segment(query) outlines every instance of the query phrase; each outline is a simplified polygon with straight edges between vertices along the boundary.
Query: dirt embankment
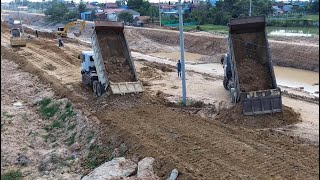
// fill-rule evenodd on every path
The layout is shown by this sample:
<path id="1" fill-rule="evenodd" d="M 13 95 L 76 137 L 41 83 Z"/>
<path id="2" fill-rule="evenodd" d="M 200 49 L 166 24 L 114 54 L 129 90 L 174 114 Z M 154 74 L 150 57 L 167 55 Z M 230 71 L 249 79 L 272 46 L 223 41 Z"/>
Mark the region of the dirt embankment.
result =
<path id="1" fill-rule="evenodd" d="M 271 41 L 270 46 L 273 63 L 275 65 L 290 67 L 301 69 L 309 70 L 319 72 L 319 46 L 317 45 L 303 44 L 286 42 L 281 42 Z M 213 56 L 220 56 L 227 52 L 227 39 L 225 38 L 210 36 L 204 36 L 202 37 L 198 35 L 196 36 L 188 34 L 185 34 L 185 45 L 186 51 L 201 54 Z M 174 46 L 179 46 L 179 34 L 175 31 L 170 32 L 158 30 L 151 30 L 137 29 L 132 31 L 132 32 L 156 42 L 162 44 Z"/>

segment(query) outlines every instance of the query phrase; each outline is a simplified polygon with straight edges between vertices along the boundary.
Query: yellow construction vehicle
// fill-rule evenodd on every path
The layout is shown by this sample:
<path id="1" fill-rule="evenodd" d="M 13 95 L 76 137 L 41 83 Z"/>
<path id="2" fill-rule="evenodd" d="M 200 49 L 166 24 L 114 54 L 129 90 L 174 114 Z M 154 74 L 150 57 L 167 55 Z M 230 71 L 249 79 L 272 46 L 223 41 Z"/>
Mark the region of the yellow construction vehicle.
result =
<path id="1" fill-rule="evenodd" d="M 11 34 L 10 43 L 12 47 L 23 46 L 23 47 L 26 46 L 26 39 L 22 36 L 19 28 L 11 28 L 10 32 Z"/>
<path id="2" fill-rule="evenodd" d="M 67 33 L 69 29 L 69 28 L 73 27 L 77 25 L 81 25 L 79 33 L 74 33 L 75 36 L 78 37 L 81 35 L 82 31 L 85 27 L 85 21 L 83 20 L 74 20 L 76 21 L 72 21 L 68 23 L 63 27 L 59 27 L 57 31 L 55 32 L 56 36 L 65 37 L 67 37 Z"/>

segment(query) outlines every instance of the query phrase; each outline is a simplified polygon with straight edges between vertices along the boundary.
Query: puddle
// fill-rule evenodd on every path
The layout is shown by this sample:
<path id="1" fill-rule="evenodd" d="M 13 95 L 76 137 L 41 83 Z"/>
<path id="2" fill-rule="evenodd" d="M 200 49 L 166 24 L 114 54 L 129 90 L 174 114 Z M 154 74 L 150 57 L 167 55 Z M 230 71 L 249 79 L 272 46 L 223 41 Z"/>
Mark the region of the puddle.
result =
<path id="1" fill-rule="evenodd" d="M 150 55 L 157 57 L 164 58 L 168 58 L 174 60 L 179 60 L 180 58 L 180 52 L 172 52 L 168 53 L 163 52 L 159 53 L 153 53 Z M 194 61 L 198 61 L 202 56 L 203 58 L 203 55 L 194 53 L 185 52 L 184 55 L 185 57 L 185 61 L 189 61 L 193 62 Z"/>
<path id="2" fill-rule="evenodd" d="M 298 87 L 303 87 L 305 91 L 309 92 L 316 96 L 320 96 L 317 94 L 313 94 L 317 91 L 319 91 L 319 85 L 315 85 L 315 84 L 319 84 L 319 73 L 305 70 L 297 69 L 293 68 L 285 67 L 274 66 L 275 75 L 276 75 L 277 84 L 280 85 L 291 87 L 300 88 Z"/>

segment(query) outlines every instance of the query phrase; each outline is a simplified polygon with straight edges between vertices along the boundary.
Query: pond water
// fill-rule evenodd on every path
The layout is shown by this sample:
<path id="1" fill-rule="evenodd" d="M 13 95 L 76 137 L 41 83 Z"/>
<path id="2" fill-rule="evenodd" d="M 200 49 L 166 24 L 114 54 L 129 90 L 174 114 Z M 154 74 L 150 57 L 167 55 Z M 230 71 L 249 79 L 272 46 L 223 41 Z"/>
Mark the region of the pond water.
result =
<path id="1" fill-rule="evenodd" d="M 267 31 L 268 35 L 273 36 L 295 36 L 310 37 L 315 35 L 319 35 L 319 28 L 313 27 L 267 27 Z"/>

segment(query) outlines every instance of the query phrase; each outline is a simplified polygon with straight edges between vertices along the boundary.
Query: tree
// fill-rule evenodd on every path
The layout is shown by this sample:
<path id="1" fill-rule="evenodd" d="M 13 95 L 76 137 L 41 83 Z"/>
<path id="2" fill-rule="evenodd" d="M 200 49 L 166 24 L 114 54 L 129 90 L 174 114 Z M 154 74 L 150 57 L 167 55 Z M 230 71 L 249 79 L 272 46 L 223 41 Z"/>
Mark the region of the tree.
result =
<path id="1" fill-rule="evenodd" d="M 118 19 L 121 21 L 124 21 L 126 24 L 127 22 L 132 23 L 133 21 L 133 15 L 131 13 L 127 12 L 122 12 L 118 15 Z"/>
<path id="2" fill-rule="evenodd" d="M 60 22 L 69 21 L 70 19 L 74 19 L 78 17 L 78 12 L 76 11 L 69 11 L 65 4 L 64 3 L 60 3 L 55 0 L 50 2 L 49 3 L 48 7 L 44 13 L 45 13 L 47 20 L 51 21 L 55 21 Z"/>
<path id="3" fill-rule="evenodd" d="M 94 13 L 96 13 L 95 10 L 92 10 L 91 15 L 91 19 L 93 20 L 97 19 L 97 15 Z"/>
<path id="4" fill-rule="evenodd" d="M 85 4 L 81 1 L 78 8 L 79 13 L 82 13 L 86 11 L 86 4 Z"/>
<path id="5" fill-rule="evenodd" d="M 148 10 L 151 5 L 150 4 L 148 1 L 140 0 L 128 0 L 127 3 L 128 8 L 132 9 L 138 12 L 142 15 L 144 16 L 149 15 L 150 15 Z"/>

